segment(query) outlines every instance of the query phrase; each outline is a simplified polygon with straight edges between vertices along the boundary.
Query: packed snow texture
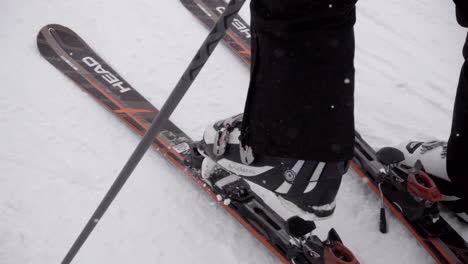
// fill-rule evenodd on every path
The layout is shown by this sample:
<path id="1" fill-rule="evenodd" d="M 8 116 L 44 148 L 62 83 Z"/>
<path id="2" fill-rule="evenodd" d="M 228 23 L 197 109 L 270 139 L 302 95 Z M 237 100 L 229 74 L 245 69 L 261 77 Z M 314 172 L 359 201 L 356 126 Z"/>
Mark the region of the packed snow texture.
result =
<path id="1" fill-rule="evenodd" d="M 48 1 L 2 0 L 0 4 L 0 77 L 3 83 L 3 91 L 0 95 L 1 146 L 0 159 L 0 263 L 16 264 L 33 263 L 58 263 L 78 234 L 137 144 L 139 137 L 42 58 L 36 48 L 35 39 L 39 29 L 46 24 L 59 23 L 74 29 L 106 60 L 156 106 L 161 106 L 208 32 L 177 0 L 114 0 Z M 411 139 L 445 139 L 449 135 L 453 103 L 462 57 L 461 52 L 466 30 L 456 24 L 453 2 L 448 1 L 396 0 L 363 0 L 358 3 L 358 21 L 356 27 L 356 127 L 375 148 Z M 76 263 L 280 263 L 269 251 L 197 186 L 154 150 L 150 150 L 76 258 Z M 355 174 L 349 173 L 344 179 L 338 198 L 336 216 L 319 224 L 318 234 L 323 238 L 330 227 L 335 227 L 363 264 L 418 263 L 434 263 L 431 258 L 393 217 L 389 217 L 390 232 L 385 235 L 378 232 L 379 200 Z M 204 127 L 214 121 L 242 111 L 248 85 L 249 70 L 225 47 L 220 45 L 171 119 L 194 138 L 200 138 Z M 468 240 L 468 230 L 455 219 L 451 220 Z M 244 6 L 242 15 L 248 18 L 248 7 Z"/>

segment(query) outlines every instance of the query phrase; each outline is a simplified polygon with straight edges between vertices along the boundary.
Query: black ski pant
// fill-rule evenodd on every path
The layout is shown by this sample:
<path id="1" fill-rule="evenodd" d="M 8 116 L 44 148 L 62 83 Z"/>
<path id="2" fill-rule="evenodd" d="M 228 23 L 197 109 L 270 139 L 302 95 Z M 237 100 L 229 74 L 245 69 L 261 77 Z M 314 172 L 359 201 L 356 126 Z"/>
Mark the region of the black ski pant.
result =
<path id="1" fill-rule="evenodd" d="M 465 61 L 462 67 L 457 90 L 454 108 L 451 133 L 448 144 L 447 155 L 447 166 L 448 174 L 456 189 L 456 194 L 464 198 L 466 206 L 468 207 L 468 173 L 467 169 L 468 161 L 468 82 L 468 34 L 467 36 L 463 50 L 463 54 Z M 468 1 L 464 0 L 455 0 L 457 8 L 456 10 L 457 20 L 461 26 L 468 27 Z"/>
<path id="2" fill-rule="evenodd" d="M 252 44 L 252 56 L 251 81 L 244 113 L 244 120 L 241 140 L 243 144 L 251 146 L 256 153 L 275 156 L 281 156 L 312 160 L 329 161 L 349 160 L 353 155 L 354 137 L 354 107 L 353 103 L 354 83 L 354 46 L 355 0 L 337 0 L 333 1 L 315 0 L 251 0 Z M 461 73 L 454 109 L 452 129 L 448 147 L 447 165 L 450 178 L 458 189 L 457 194 L 467 198 L 468 175 L 466 171 L 468 144 L 468 65 L 465 60 Z M 468 0 L 455 0 L 457 7 L 457 19 L 461 26 L 468 27 Z M 464 49 L 464 58 L 468 61 L 468 37 Z"/>
<path id="3" fill-rule="evenodd" d="M 254 152 L 268 155 L 320 161 L 333 161 L 348 160 L 353 156 L 354 136 L 354 44 L 355 4 L 357 0 L 251 0 L 252 46 L 252 54 L 251 81 L 244 113 L 241 142 L 252 147 Z"/>

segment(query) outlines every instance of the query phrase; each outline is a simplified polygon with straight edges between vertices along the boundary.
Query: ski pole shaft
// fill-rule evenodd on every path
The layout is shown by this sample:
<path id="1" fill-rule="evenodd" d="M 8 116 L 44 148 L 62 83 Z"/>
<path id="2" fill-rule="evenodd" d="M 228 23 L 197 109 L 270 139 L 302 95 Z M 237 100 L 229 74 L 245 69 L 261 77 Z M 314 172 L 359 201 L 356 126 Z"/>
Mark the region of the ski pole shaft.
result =
<path id="1" fill-rule="evenodd" d="M 62 264 L 67 264 L 71 262 L 96 226 L 128 179 L 142 158 L 153 142 L 154 139 L 167 122 L 169 118 L 189 88 L 223 36 L 244 3 L 246 0 L 231 0 L 227 7 L 213 28 L 175 87 L 171 94 L 162 107 L 159 113 L 150 126 L 107 193 L 66 255 L 62 261 Z"/>

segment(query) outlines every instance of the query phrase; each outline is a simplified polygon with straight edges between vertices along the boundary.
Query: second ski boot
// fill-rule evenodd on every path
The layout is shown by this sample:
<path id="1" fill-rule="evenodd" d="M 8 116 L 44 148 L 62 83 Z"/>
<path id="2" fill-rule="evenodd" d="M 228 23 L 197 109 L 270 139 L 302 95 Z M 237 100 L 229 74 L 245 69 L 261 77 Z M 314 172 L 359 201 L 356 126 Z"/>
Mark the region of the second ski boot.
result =
<path id="1" fill-rule="evenodd" d="M 413 167 L 419 165 L 423 171 L 427 173 L 435 183 L 443 195 L 441 203 L 443 204 L 453 211 L 460 219 L 468 223 L 468 202 L 460 198 L 454 191 L 454 187 L 452 182 L 448 176 L 446 164 L 447 164 L 447 142 L 443 141 L 432 141 L 426 142 L 416 141 L 412 141 L 401 145 L 397 148 L 404 154 L 404 159 L 400 164 Z"/>
<path id="2" fill-rule="evenodd" d="M 332 215 L 335 209 L 335 200 L 343 175 L 347 170 L 347 162 L 325 162 L 275 157 L 255 154 L 251 147 L 243 145 L 239 138 L 241 134 L 242 114 L 215 123 L 205 130 L 203 138 L 198 147 L 198 151 L 204 156 L 214 161 L 221 167 L 232 174 L 254 183 L 274 193 L 296 207 L 314 216 L 313 219 L 327 218 Z"/>

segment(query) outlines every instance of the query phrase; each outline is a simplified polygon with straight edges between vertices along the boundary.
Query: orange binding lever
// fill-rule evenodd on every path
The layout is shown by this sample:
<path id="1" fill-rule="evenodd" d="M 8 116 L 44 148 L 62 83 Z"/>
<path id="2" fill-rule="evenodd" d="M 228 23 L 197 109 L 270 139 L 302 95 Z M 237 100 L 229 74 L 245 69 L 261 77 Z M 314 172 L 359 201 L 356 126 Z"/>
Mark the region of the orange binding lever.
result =
<path id="1" fill-rule="evenodd" d="M 360 262 L 358 261 L 350 250 L 340 242 L 336 241 L 335 241 L 332 246 L 328 246 L 324 248 L 324 263 L 327 264 L 360 264 Z"/>
<path id="2" fill-rule="evenodd" d="M 442 195 L 440 191 L 431 178 L 426 173 L 421 171 L 416 175 L 411 173 L 408 177 L 407 184 L 407 188 L 410 193 L 425 200 L 436 202 L 440 201 L 442 199 Z"/>

